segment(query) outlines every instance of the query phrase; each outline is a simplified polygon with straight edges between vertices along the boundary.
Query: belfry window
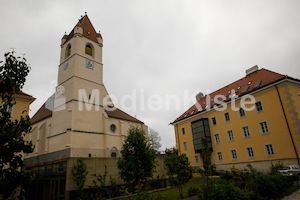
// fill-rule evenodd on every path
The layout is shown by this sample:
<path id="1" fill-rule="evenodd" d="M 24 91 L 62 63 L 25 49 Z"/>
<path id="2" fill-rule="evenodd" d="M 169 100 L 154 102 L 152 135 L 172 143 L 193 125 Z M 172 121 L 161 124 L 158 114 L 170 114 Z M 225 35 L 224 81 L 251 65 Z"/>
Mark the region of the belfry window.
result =
<path id="1" fill-rule="evenodd" d="M 91 56 L 93 56 L 93 49 L 92 45 L 88 44 L 87 44 L 85 48 L 85 53 Z"/>
<path id="2" fill-rule="evenodd" d="M 67 48 L 66 49 L 65 57 L 66 57 L 70 56 L 71 52 L 71 44 L 68 44 Z"/>

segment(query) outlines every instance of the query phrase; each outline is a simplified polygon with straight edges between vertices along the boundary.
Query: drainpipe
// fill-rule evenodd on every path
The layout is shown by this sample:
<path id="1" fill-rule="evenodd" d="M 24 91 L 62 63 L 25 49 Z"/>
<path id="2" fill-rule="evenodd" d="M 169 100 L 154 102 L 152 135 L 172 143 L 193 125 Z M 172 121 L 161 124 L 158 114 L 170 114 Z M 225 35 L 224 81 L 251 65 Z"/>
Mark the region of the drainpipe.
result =
<path id="1" fill-rule="evenodd" d="M 290 128 L 289 124 L 288 123 L 287 117 L 283 106 L 280 94 L 277 86 L 275 84 L 276 89 L 280 102 L 282 109 L 285 119 L 288 129 L 290 136 L 293 146 L 297 159 L 298 165 L 300 165 L 299 159 L 296 147 L 294 141 Z"/>
<path id="2" fill-rule="evenodd" d="M 177 137 L 176 135 L 179 135 L 178 136 L 178 140 L 177 138 L 178 144 L 178 151 L 180 155 L 181 153 L 180 147 L 179 134 L 178 130 L 178 126 L 176 123 L 175 127 L 176 125 L 177 134 L 175 132 L 175 136 Z"/>

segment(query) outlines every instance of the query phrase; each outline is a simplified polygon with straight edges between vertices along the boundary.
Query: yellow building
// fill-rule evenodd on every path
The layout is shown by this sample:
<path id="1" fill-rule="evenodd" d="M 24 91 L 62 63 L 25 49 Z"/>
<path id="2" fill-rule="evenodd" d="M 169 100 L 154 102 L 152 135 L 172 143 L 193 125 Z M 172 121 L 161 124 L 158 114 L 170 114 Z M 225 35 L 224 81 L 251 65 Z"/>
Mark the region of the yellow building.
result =
<path id="1" fill-rule="evenodd" d="M 269 171 L 272 163 L 274 164 L 279 161 L 284 164 L 299 164 L 300 144 L 300 101 L 300 80 L 286 76 L 264 69 L 258 70 L 257 65 L 246 71 L 246 76 L 210 94 L 206 95 L 199 93 L 196 97 L 196 103 L 173 122 L 175 130 L 176 141 L 177 147 L 181 153 L 185 153 L 188 157 L 192 166 L 203 166 L 201 155 L 202 145 L 200 141 L 202 137 L 206 137 L 212 150 L 211 158 L 211 162 L 216 165 L 217 170 L 229 170 L 233 165 L 240 169 L 244 169 L 249 163 L 255 168 L 260 171 Z M 251 95 L 253 98 L 252 103 L 247 105 L 243 102 L 249 103 Z"/>
<path id="2" fill-rule="evenodd" d="M 9 108 L 9 111 L 11 116 L 11 120 L 19 120 L 22 115 L 23 117 L 29 114 L 29 110 L 30 104 L 36 99 L 30 95 L 25 93 L 21 91 L 21 92 L 18 93 L 13 95 L 15 102 L 16 103 L 12 106 L 14 107 Z M 0 102 L 1 104 L 1 100 L 0 98 Z"/>

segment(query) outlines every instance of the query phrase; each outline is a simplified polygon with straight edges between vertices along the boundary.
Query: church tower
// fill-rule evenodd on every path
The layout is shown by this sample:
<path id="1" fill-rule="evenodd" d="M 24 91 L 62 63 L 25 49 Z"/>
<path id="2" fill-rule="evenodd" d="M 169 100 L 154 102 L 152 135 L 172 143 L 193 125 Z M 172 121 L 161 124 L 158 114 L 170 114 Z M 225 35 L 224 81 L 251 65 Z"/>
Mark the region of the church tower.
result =
<path id="1" fill-rule="evenodd" d="M 106 145 L 105 125 L 105 118 L 106 114 L 104 109 L 103 100 L 109 96 L 103 83 L 103 73 L 102 54 L 103 40 L 101 34 L 96 32 L 87 15 L 84 15 L 78 22 L 69 35 L 64 35 L 61 41 L 61 52 L 58 76 L 58 85 L 56 91 L 56 99 L 54 105 L 54 110 L 52 120 L 51 137 L 61 133 L 65 135 L 63 140 L 53 137 L 49 145 L 58 148 L 54 150 L 60 150 L 70 146 L 73 156 L 79 156 L 82 151 L 88 146 L 88 151 L 94 155 L 101 156 L 105 153 L 96 153 L 91 149 L 97 149 L 102 146 L 104 150 Z"/>
<path id="2" fill-rule="evenodd" d="M 114 157 L 118 157 L 128 130 L 130 126 L 139 126 L 143 128 L 147 134 L 148 130 L 147 126 L 142 122 L 119 109 L 114 106 L 103 83 L 103 69 L 102 56 L 103 40 L 101 34 L 96 32 L 87 15 L 83 15 L 70 33 L 64 35 L 61 41 L 61 50 L 60 61 L 58 69 L 58 83 L 55 94 L 50 99 L 54 101 L 47 100 L 46 102 L 31 119 L 32 129 L 28 139 L 35 145 L 35 152 L 27 156 L 27 163 L 37 163 L 39 158 L 48 162 L 56 160 L 73 157 L 96 157 L 101 158 Z"/>

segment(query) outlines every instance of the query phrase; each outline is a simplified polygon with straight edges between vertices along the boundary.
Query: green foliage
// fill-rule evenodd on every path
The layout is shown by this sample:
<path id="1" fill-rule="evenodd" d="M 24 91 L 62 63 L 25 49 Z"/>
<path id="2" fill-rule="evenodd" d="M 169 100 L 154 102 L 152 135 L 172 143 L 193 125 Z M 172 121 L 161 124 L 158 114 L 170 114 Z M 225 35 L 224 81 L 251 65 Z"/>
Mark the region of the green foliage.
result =
<path id="1" fill-rule="evenodd" d="M 164 163 L 167 169 L 167 173 L 169 177 L 169 181 L 171 185 L 173 185 L 178 186 L 179 190 L 179 198 L 183 197 L 182 196 L 182 185 L 187 183 L 192 177 L 192 171 L 193 171 L 191 166 L 186 155 L 184 154 L 179 155 L 177 150 L 166 150 L 166 155 L 164 159 Z"/>
<path id="2" fill-rule="evenodd" d="M 200 170 L 200 172 L 202 175 L 204 180 L 202 186 L 203 194 L 202 198 L 205 200 L 208 199 L 208 195 L 210 192 L 211 188 L 210 183 L 211 185 L 211 181 L 209 177 L 209 176 L 213 175 L 214 172 L 216 168 L 216 166 L 211 164 L 211 150 L 208 146 L 208 142 L 205 136 L 201 139 L 201 143 L 203 147 L 203 148 L 201 153 L 203 158 L 204 170 Z"/>
<path id="3" fill-rule="evenodd" d="M 274 164 L 272 162 L 271 165 L 271 174 L 276 174 L 279 172 L 277 172 L 279 168 L 280 168 L 284 167 L 283 163 L 279 161 L 278 162 Z"/>
<path id="4" fill-rule="evenodd" d="M 230 183 L 242 190 L 248 197 L 246 198 L 263 200 L 264 199 L 277 199 L 282 197 L 287 194 L 291 186 L 291 182 L 287 178 L 279 174 L 265 174 L 253 172 L 249 173 L 242 172 L 238 173 L 233 172 L 229 173 L 228 172 L 221 176 L 221 180 L 225 183 Z M 214 187 L 219 187 L 218 185 L 214 185 L 213 191 L 218 191 L 219 189 Z M 235 193 L 238 194 L 240 193 Z"/>
<path id="5" fill-rule="evenodd" d="M 189 187 L 188 190 L 188 197 L 193 196 L 200 195 L 201 192 L 199 188 L 193 187 Z"/>
<path id="6" fill-rule="evenodd" d="M 207 194 L 207 199 L 234 200 L 246 200 L 250 199 L 249 193 L 241 189 L 237 186 L 231 181 L 226 181 L 222 179 L 218 180 L 214 180 L 210 186 L 211 188 Z"/>
<path id="7" fill-rule="evenodd" d="M 233 165 L 231 169 L 230 167 L 230 171 L 233 173 L 238 173 L 240 170 L 239 169 L 234 166 L 236 165 Z"/>
<path id="8" fill-rule="evenodd" d="M 154 150 L 152 150 L 145 136 L 144 129 L 136 127 L 131 127 L 128 131 L 128 135 L 124 142 L 121 152 L 121 158 L 119 159 L 117 164 L 119 171 L 120 176 L 125 182 L 131 191 L 135 190 L 136 185 L 144 183 L 148 178 L 152 177 L 156 164 L 155 160 L 156 158 L 156 154 Z"/>
<path id="9" fill-rule="evenodd" d="M 72 170 L 73 179 L 76 184 L 78 188 L 80 197 L 83 198 L 84 196 L 83 188 L 86 181 L 86 177 L 88 173 L 87 168 L 86 170 L 86 165 L 83 160 L 84 159 L 79 158 L 76 160 L 76 164 L 73 165 Z"/>
<path id="10" fill-rule="evenodd" d="M 256 200 L 257 199 L 277 199 L 283 197 L 288 191 L 289 187 L 291 187 L 291 182 L 289 182 L 287 178 L 279 174 L 255 174 L 251 179 L 249 183 L 250 187 L 250 189 L 254 192 Z"/>
<path id="11" fill-rule="evenodd" d="M 27 114 L 25 117 L 21 116 L 19 120 L 11 121 L 9 109 L 13 107 L 15 103 L 13 95 L 20 92 L 26 80 L 26 77 L 31 69 L 26 63 L 26 58 L 14 57 L 14 52 L 5 53 L 5 62 L 0 67 L 0 100 L 2 100 L 2 104 L 0 104 L 0 180 L 0 195 L 6 198 L 12 195 L 16 188 L 29 182 L 33 179 L 33 175 L 24 169 L 23 153 L 33 153 L 33 146 L 31 142 L 24 141 L 25 135 L 29 133 L 31 129 L 30 119 Z"/>
<path id="12" fill-rule="evenodd" d="M 103 175 L 99 174 L 91 174 L 91 176 L 95 178 L 93 180 L 93 184 L 92 188 L 96 189 L 95 190 L 94 195 L 97 197 L 107 197 L 108 195 L 108 191 L 106 185 L 105 187 L 107 172 L 107 166 L 105 166 L 105 171 Z"/>

